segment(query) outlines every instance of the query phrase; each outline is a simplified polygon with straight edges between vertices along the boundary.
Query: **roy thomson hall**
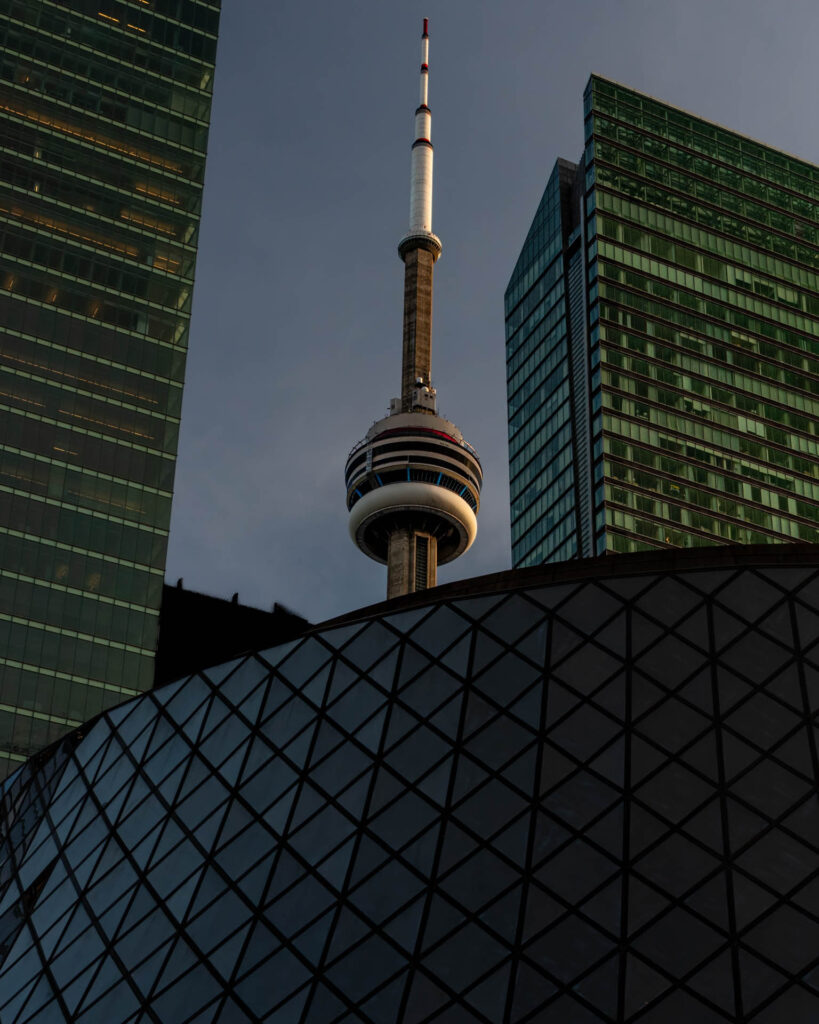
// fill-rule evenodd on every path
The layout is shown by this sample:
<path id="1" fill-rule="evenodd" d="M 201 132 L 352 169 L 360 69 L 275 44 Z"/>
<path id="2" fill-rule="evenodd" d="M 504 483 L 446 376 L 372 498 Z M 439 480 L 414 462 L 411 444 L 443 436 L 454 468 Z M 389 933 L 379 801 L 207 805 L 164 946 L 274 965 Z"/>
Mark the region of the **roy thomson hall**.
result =
<path id="1" fill-rule="evenodd" d="M 819 557 L 810 524 L 816 509 L 814 272 L 819 246 L 811 220 L 819 170 L 643 97 L 593 78 L 584 171 L 561 162 L 538 212 L 507 295 L 511 345 L 526 396 L 511 388 L 515 562 L 529 567 L 399 597 L 214 666 L 206 665 L 97 714 L 23 764 L 0 789 L 0 1022 L 92 1024 L 274 1022 L 657 1024 L 814 1022 L 819 1016 L 819 812 L 816 801 L 819 688 Z M 689 397 L 665 403 L 659 390 Z"/>

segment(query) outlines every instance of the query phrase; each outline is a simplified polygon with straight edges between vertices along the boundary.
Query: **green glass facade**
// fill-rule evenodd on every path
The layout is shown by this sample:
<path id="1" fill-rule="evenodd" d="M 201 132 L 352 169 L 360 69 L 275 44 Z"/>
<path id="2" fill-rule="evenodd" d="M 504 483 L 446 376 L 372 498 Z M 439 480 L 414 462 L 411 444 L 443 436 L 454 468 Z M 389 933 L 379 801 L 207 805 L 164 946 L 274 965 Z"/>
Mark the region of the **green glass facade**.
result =
<path id="1" fill-rule="evenodd" d="M 52 740 L 102 709 L 151 686 L 168 532 L 219 17 L 219 3 L 200 0 L 0 0 L 0 541 L 0 776 Z"/>
<path id="2" fill-rule="evenodd" d="M 513 559 L 517 566 L 592 554 L 715 544 L 819 541 L 819 398 L 819 169 L 595 75 L 585 93 L 585 151 L 578 165 L 558 162 L 506 292 Z M 563 418 L 544 411 L 559 401 Z"/>

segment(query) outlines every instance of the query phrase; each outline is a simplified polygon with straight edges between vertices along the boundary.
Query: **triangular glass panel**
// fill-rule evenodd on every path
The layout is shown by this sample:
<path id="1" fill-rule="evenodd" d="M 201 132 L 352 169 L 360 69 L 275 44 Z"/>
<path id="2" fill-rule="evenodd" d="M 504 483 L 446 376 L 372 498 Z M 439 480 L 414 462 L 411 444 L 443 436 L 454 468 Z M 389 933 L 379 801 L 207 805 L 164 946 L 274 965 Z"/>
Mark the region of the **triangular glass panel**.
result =
<path id="1" fill-rule="evenodd" d="M 511 969 L 511 965 L 507 963 L 491 974 L 468 991 L 465 998 L 469 1004 L 491 1020 L 496 1021 L 502 1020 L 505 1008 Z"/>
<path id="2" fill-rule="evenodd" d="M 406 1024 L 419 1024 L 423 1021 L 428 1021 L 444 1006 L 450 1002 L 450 997 L 421 970 L 416 969 L 412 980 L 407 1007 L 404 1017 Z"/>
<path id="3" fill-rule="evenodd" d="M 595 889 L 619 871 L 619 865 L 582 840 L 575 840 L 553 856 L 540 868 L 536 871 L 534 877 L 543 887 L 551 891 L 557 896 L 572 904 L 578 904 Z"/>
<path id="4" fill-rule="evenodd" d="M 438 870 L 440 875 L 445 873 L 477 849 L 477 842 L 453 822 L 449 820 L 445 827 L 444 838 Z"/>
<path id="5" fill-rule="evenodd" d="M 646 884 L 637 877 L 631 876 L 628 882 L 628 911 L 627 924 L 629 935 L 641 930 L 650 922 L 666 912 L 671 905 L 668 896 L 659 892 L 653 887 Z"/>
<path id="6" fill-rule="evenodd" d="M 294 801 L 299 791 L 298 784 L 293 784 L 285 793 L 276 799 L 263 813 L 262 818 L 267 827 L 274 832 L 276 836 L 281 837 L 287 829 Z M 262 798 L 269 799 L 270 794 L 265 792 L 265 770 L 261 770 L 243 789 L 243 795 L 258 807 Z"/>
<path id="7" fill-rule="evenodd" d="M 692 612 L 682 621 L 676 624 L 674 628 L 676 635 L 690 644 L 700 653 L 707 655 L 710 649 L 710 633 L 708 615 L 706 607 L 699 607 Z"/>
<path id="8" fill-rule="evenodd" d="M 529 883 L 526 892 L 526 898 L 524 906 L 524 913 L 525 917 L 522 937 L 524 943 L 528 943 L 536 936 L 540 935 L 566 912 L 565 904 L 561 903 L 535 883 Z"/>
<path id="9" fill-rule="evenodd" d="M 541 762 L 541 794 L 546 794 L 552 792 L 569 775 L 577 770 L 577 764 L 546 740 L 543 745 L 543 752 Z"/>
<path id="10" fill-rule="evenodd" d="M 555 817 L 575 829 L 583 830 L 589 823 L 621 800 L 621 792 L 585 771 L 580 771 L 571 777 L 542 800 L 543 807 Z"/>
<path id="11" fill-rule="evenodd" d="M 426 903 L 426 897 L 423 893 L 412 903 L 383 924 L 383 930 L 409 954 L 413 951 L 418 935 L 421 920 Z"/>
<path id="12" fill-rule="evenodd" d="M 79 1008 L 87 990 L 98 971 L 102 957 L 101 955 L 89 965 L 83 968 L 77 976 L 66 985 L 62 986 L 60 992 L 66 1006 L 73 1019 L 76 1020 Z M 23 1019 L 36 1012 L 36 1002 L 42 1003 L 42 984 L 41 982 L 39 1000 L 37 994 L 33 995 L 27 1004 L 22 1018 L 16 1019 Z M 47 984 L 45 988 L 51 988 Z"/>
<path id="13" fill-rule="evenodd" d="M 537 669 L 542 670 L 545 660 L 549 628 L 548 620 L 544 619 L 540 624 L 536 626 L 525 636 L 516 643 L 515 650 L 521 657 L 528 659 Z"/>
<path id="14" fill-rule="evenodd" d="M 308 1020 L 314 1021 L 318 1024 L 327 1024 L 338 1021 L 349 1020 L 346 1004 L 340 999 L 338 995 L 332 992 L 323 983 L 319 982 L 311 989 L 306 989 L 311 995 L 308 1012 Z M 296 1022 L 301 1019 L 291 1014 L 283 1019 L 289 1022 Z M 284 1011 L 290 1003 L 286 1003 L 282 1010 Z M 277 1015 L 273 1014 L 273 1022 Z"/>
<path id="15" fill-rule="evenodd" d="M 236 884 L 252 905 L 258 905 L 261 901 L 270 871 L 271 865 L 272 853 L 270 853 L 243 876 L 236 880 Z"/>
<path id="16" fill-rule="evenodd" d="M 503 600 L 503 595 L 491 594 L 486 596 L 462 599 L 457 600 L 454 604 L 459 611 L 475 621 L 477 621 L 487 614 L 498 604 Z"/>
<path id="17" fill-rule="evenodd" d="M 548 735 L 551 742 L 582 761 L 587 760 L 610 742 L 622 729 L 621 724 L 603 713 L 590 704 L 586 703 L 581 705 L 560 722 L 549 730 Z"/>
<path id="18" fill-rule="evenodd" d="M 807 844 L 819 850 L 819 818 L 817 818 L 815 803 L 813 798 L 808 798 L 793 811 L 782 823 L 783 827 L 794 833 Z"/>
<path id="19" fill-rule="evenodd" d="M 686 834 L 708 847 L 717 854 L 721 854 L 724 846 L 724 839 L 722 829 L 722 823 L 721 804 L 719 798 L 715 798 L 685 821 L 682 827 Z"/>
<path id="20" fill-rule="evenodd" d="M 573 594 L 566 597 L 559 607 L 559 613 L 561 618 L 583 633 L 589 635 L 604 622 L 617 615 L 622 609 L 622 600 L 617 596 L 612 595 L 610 591 L 591 582 L 578 584 Z"/>
<path id="21" fill-rule="evenodd" d="M 385 617 L 383 621 L 394 629 L 399 633 L 403 634 L 407 633 L 418 624 L 422 618 L 429 614 L 430 610 L 428 604 L 420 607 L 408 610 L 392 615 Z"/>
<path id="22" fill-rule="evenodd" d="M 506 707 L 511 704 L 521 695 L 541 679 L 541 670 L 518 657 L 517 652 L 509 651 L 504 653 L 479 675 L 475 675 L 474 686 L 499 707 Z"/>
<path id="23" fill-rule="evenodd" d="M 733 790 L 734 795 L 758 811 L 772 819 L 782 816 L 807 797 L 814 787 L 807 779 L 783 768 L 770 759 L 751 769 L 734 783 Z"/>
<path id="24" fill-rule="evenodd" d="M 700 968 L 695 975 L 687 980 L 687 985 L 695 992 L 702 996 L 725 1012 L 729 1019 L 735 1015 L 736 1007 L 732 959 L 730 951 L 726 950 Z"/>
<path id="25" fill-rule="evenodd" d="M 328 934 L 334 919 L 336 912 L 335 908 L 331 908 L 313 924 L 292 939 L 293 946 L 313 965 L 318 965 L 327 940 Z"/>
<path id="26" fill-rule="evenodd" d="M 745 574 L 738 574 L 722 588 L 719 594 L 719 602 L 749 622 L 754 622 L 761 618 L 770 614 L 771 609 L 785 599 L 782 589 L 769 582 L 761 575 L 754 573 L 750 582 Z"/>
<path id="27" fill-rule="evenodd" d="M 516 970 L 514 985 L 514 993 L 512 1003 L 511 1024 L 517 1024 L 522 1020 L 532 1021 L 538 1018 L 534 1014 L 545 1017 L 548 1013 L 547 1005 L 557 990 L 556 986 L 539 970 L 523 961 Z"/>
<path id="28" fill-rule="evenodd" d="M 456 759 L 450 754 L 436 767 L 430 771 L 427 775 L 416 781 L 416 788 L 424 794 L 439 807 L 444 807 L 450 786 L 452 770 Z"/>
<path id="29" fill-rule="evenodd" d="M 706 881 L 686 897 L 685 904 L 712 924 L 726 932 L 731 928 L 728 919 L 728 899 L 727 880 L 724 871 L 718 871 L 714 876 Z"/>
<path id="30" fill-rule="evenodd" d="M 527 947 L 527 957 L 535 960 L 553 976 L 568 984 L 575 984 L 580 975 L 584 974 L 612 952 L 612 940 L 576 914 L 568 914 Z M 557 1020 L 565 1019 L 558 1015 Z"/>
<path id="31" fill-rule="evenodd" d="M 362 815 L 369 791 L 371 776 L 369 771 L 366 774 L 335 796 L 337 801 L 353 818 L 358 818 Z"/>
<path id="32" fill-rule="evenodd" d="M 658 705 L 635 724 L 635 729 L 642 735 L 671 753 L 677 752 L 681 748 L 689 744 L 711 726 L 709 719 L 683 702 L 672 697 Z"/>
<path id="33" fill-rule="evenodd" d="M 619 957 L 615 956 L 606 961 L 581 980 L 574 988 L 582 998 L 590 1003 L 608 1019 L 614 1019 L 617 1015 L 617 1010 L 619 979 Z"/>
<path id="34" fill-rule="evenodd" d="M 634 787 L 640 785 L 646 777 L 652 776 L 660 766 L 669 762 L 669 756 L 654 745 L 633 734 L 631 742 L 631 782 Z"/>
<path id="35" fill-rule="evenodd" d="M 297 689 L 311 678 L 332 656 L 332 652 L 315 637 L 308 637 L 297 647 L 284 658 L 277 657 L 271 662 L 279 675 Z M 357 624 L 356 626 L 343 628 L 330 634 L 322 634 L 322 638 L 332 635 L 335 639 L 342 640 L 342 634 L 349 635 L 360 630 L 363 624 Z"/>
<path id="36" fill-rule="evenodd" d="M 436 658 L 457 639 L 471 628 L 470 620 L 463 617 L 447 605 L 438 605 L 434 611 L 409 633 L 409 637 L 416 646 Z"/>
<path id="37" fill-rule="evenodd" d="M 401 647 L 398 646 L 393 649 L 376 664 L 370 667 L 367 672 L 367 677 L 374 683 L 387 692 L 391 692 L 393 688 L 395 680 L 395 674 Z"/>
<path id="38" fill-rule="evenodd" d="M 644 961 L 632 954 L 627 954 L 625 981 L 625 1011 L 626 1019 L 631 1019 L 640 1010 L 655 999 L 669 988 L 671 983 Z"/>
<path id="39" fill-rule="evenodd" d="M 810 779 L 814 778 L 813 757 L 807 730 L 800 729 L 795 735 L 785 740 L 774 749 L 773 754 L 776 759 L 806 778 Z"/>
<path id="40" fill-rule="evenodd" d="M 590 919 L 600 930 L 608 933 L 614 942 L 619 935 L 621 926 L 622 906 L 622 880 L 619 873 L 606 885 L 583 902 L 581 908 L 583 914 Z"/>
<path id="41" fill-rule="evenodd" d="M 492 848 L 506 857 L 513 863 L 522 867 L 525 862 L 531 819 L 531 813 L 528 809 L 509 825 L 499 834 L 492 838 Z"/>
<path id="42" fill-rule="evenodd" d="M 281 943 L 265 922 L 257 919 L 249 940 L 245 947 L 241 962 L 235 973 L 239 977 L 248 973 L 258 964 L 266 960 L 277 950 L 281 947 Z"/>
<path id="43" fill-rule="evenodd" d="M 322 685 L 315 687 L 311 682 L 301 693 L 306 692 L 312 696 L 313 703 L 317 705 L 332 704 L 353 687 L 357 685 L 362 677 L 361 671 L 338 658 L 328 663 L 317 675 L 315 681 Z M 329 687 L 326 681 L 330 678 Z"/>
<path id="44" fill-rule="evenodd" d="M 521 594 L 512 594 L 485 616 L 481 622 L 481 629 L 485 629 L 506 645 L 516 645 L 520 638 L 543 623 L 545 616 L 541 607 L 529 601 Z"/>
<path id="45" fill-rule="evenodd" d="M 454 818 L 485 840 L 499 831 L 527 807 L 527 801 L 499 780 L 491 778 L 479 789 L 475 790 L 461 802 L 455 805 L 452 813 Z"/>
<path id="46" fill-rule="evenodd" d="M 349 952 L 326 971 L 327 978 L 342 989 L 353 1004 L 358 1002 L 402 968 L 406 962 L 402 955 L 378 935 L 372 934 L 362 944 Z"/>
<path id="47" fill-rule="evenodd" d="M 154 985 L 168 955 L 172 940 L 168 940 L 153 952 L 134 969 L 129 972 L 130 979 L 136 986 L 144 997 L 148 996 Z"/>
<path id="48" fill-rule="evenodd" d="M 399 642 L 399 638 L 394 631 L 389 629 L 379 619 L 373 619 L 354 638 L 343 645 L 333 645 L 343 651 L 344 658 L 352 664 L 365 670 Z M 328 639 L 328 634 L 323 634 L 324 639 Z"/>
<path id="49" fill-rule="evenodd" d="M 349 886 L 354 887 L 371 874 L 389 858 L 390 852 L 384 849 L 380 844 L 375 842 L 367 834 L 362 834 L 355 854 L 354 867 L 350 879 Z"/>
<path id="50" fill-rule="evenodd" d="M 368 826 L 372 834 L 381 839 L 389 849 L 399 849 L 430 824 L 439 812 L 428 801 L 411 791 L 407 791 L 377 816 L 370 816 Z"/>
<path id="51" fill-rule="evenodd" d="M 386 698 L 381 691 L 362 679 L 327 709 L 326 714 L 346 733 L 354 733 L 364 721 L 368 720 L 372 714 L 385 704 Z"/>
<path id="52" fill-rule="evenodd" d="M 762 1002 L 770 998 L 772 994 L 786 986 L 790 979 L 775 969 L 768 963 L 754 955 L 745 948 L 741 948 L 739 954 L 739 965 L 744 1013 L 753 1013 Z"/>
<path id="53" fill-rule="evenodd" d="M 640 858 L 635 869 L 649 881 L 671 896 L 681 896 L 711 873 L 720 862 L 713 856 L 679 834 L 673 834 L 660 843 L 654 846 Z"/>
<path id="54" fill-rule="evenodd" d="M 465 796 L 471 793 L 484 783 L 489 776 L 487 771 L 471 757 L 464 753 L 458 758 L 456 776 L 451 799 L 453 803 L 457 803 Z"/>
<path id="55" fill-rule="evenodd" d="M 478 630 L 475 642 L 473 658 L 472 672 L 475 677 L 491 663 L 505 653 L 506 648 L 488 634 Z"/>
<path id="56" fill-rule="evenodd" d="M 469 633 L 461 639 L 444 653 L 440 657 L 440 661 L 448 670 L 463 678 L 467 677 L 469 657 L 472 641 L 472 635 Z"/>
<path id="57" fill-rule="evenodd" d="M 430 659 L 422 652 L 409 644 L 405 644 L 402 649 L 401 663 L 398 675 L 398 689 L 402 688 L 410 681 L 416 678 L 421 672 L 430 667 Z"/>
<path id="58" fill-rule="evenodd" d="M 641 803 L 660 816 L 671 822 L 679 822 L 703 804 L 713 794 L 713 787 L 696 775 L 682 764 L 675 762 L 668 762 L 647 780 L 636 787 L 636 792 Z"/>
<path id="59" fill-rule="evenodd" d="M 726 780 L 730 782 L 740 775 L 754 762 L 759 758 L 759 752 L 729 731 L 723 729 L 722 741 Z"/>
<path id="60" fill-rule="evenodd" d="M 783 668 L 767 683 L 765 689 L 767 693 L 781 703 L 786 705 L 799 716 L 803 715 L 804 709 L 800 678 L 799 665 L 795 664 Z"/>
<path id="61" fill-rule="evenodd" d="M 623 838 L 623 825 L 624 813 L 622 804 L 618 802 L 615 806 L 592 825 L 585 830 L 585 836 L 592 842 L 610 854 L 619 857 L 622 850 Z"/>
<path id="62" fill-rule="evenodd" d="M 539 744 L 535 741 L 526 746 L 522 745 L 521 754 L 502 767 L 500 774 L 501 779 L 506 783 L 516 788 L 518 792 L 529 798 L 536 796 L 535 789 L 535 777 L 536 765 L 540 751 Z"/>
<path id="63" fill-rule="evenodd" d="M 332 963 L 335 959 L 372 930 L 372 924 L 363 920 L 349 905 L 345 904 L 341 906 L 338 919 L 335 925 L 331 942 L 327 954 L 327 962 Z"/>
<path id="64" fill-rule="evenodd" d="M 682 907 L 673 907 L 633 941 L 633 950 L 677 979 L 682 978 L 722 947 L 725 941 L 722 935 Z"/>
<path id="65" fill-rule="evenodd" d="M 651 709 L 659 704 L 667 698 L 667 693 L 656 681 L 635 668 L 632 674 L 631 692 L 632 706 L 632 718 L 638 719 Z"/>
<path id="66" fill-rule="evenodd" d="M 452 870 L 439 878 L 438 887 L 446 896 L 471 913 L 477 913 L 500 894 L 504 890 L 515 885 L 519 877 L 519 871 L 505 864 L 501 859 L 488 849 L 479 849 Z"/>
<path id="67" fill-rule="evenodd" d="M 352 854 L 355 848 L 356 837 L 354 835 L 332 852 L 322 861 L 318 864 L 316 869 L 323 879 L 340 892 L 343 887 Z"/>
<path id="68" fill-rule="evenodd" d="M 368 1019 L 375 1024 L 394 1024 L 399 1018 L 399 1011 L 401 999 L 407 982 L 407 975 L 405 971 L 397 978 L 368 998 L 361 1008 Z"/>
<path id="69" fill-rule="evenodd" d="M 207 818 L 193 826 L 191 830 L 197 842 L 206 850 L 210 850 L 215 840 L 227 809 L 227 801 L 223 801 Z"/>
<path id="70" fill-rule="evenodd" d="M 268 1012 L 273 1001 L 282 1003 L 301 989 L 310 976 L 308 968 L 287 949 L 283 948 L 235 985 L 235 993 L 254 1014 L 254 1019 L 259 1019 L 262 1015 Z M 271 993 L 275 993 L 274 1000 L 271 1000 Z M 279 1020 L 287 1020 L 286 1016 Z"/>

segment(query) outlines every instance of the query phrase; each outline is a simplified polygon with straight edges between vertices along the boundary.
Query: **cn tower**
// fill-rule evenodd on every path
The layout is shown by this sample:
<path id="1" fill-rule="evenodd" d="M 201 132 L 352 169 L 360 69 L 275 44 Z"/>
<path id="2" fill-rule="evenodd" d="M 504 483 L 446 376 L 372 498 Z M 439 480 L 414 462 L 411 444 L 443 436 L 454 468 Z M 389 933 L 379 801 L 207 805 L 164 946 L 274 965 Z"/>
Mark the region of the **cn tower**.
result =
<path id="1" fill-rule="evenodd" d="M 431 113 L 428 103 L 428 19 L 424 19 L 420 76 L 420 104 L 415 113 L 415 139 L 412 146 L 409 231 L 399 243 L 398 252 L 405 265 L 401 396 L 390 401 L 390 415 L 376 422 L 348 456 L 345 472 L 350 533 L 359 550 L 387 567 L 387 598 L 392 598 L 437 585 L 437 566 L 454 560 L 470 547 L 476 537 L 482 475 L 479 457 L 454 424 L 438 415 L 436 393 L 431 380 L 431 351 L 433 268 L 443 249 L 440 240 L 432 231 L 433 147 L 431 141 Z"/>

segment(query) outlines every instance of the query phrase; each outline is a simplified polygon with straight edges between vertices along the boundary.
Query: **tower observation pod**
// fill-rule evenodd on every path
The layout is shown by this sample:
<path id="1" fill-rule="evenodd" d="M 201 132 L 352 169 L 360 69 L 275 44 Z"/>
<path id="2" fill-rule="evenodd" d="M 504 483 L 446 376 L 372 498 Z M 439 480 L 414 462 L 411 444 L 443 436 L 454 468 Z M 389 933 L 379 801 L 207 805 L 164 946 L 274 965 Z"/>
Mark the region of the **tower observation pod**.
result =
<path id="1" fill-rule="evenodd" d="M 388 566 L 387 598 L 392 598 L 437 585 L 437 566 L 453 560 L 469 548 L 475 539 L 483 473 L 478 456 L 455 425 L 437 414 L 436 393 L 431 381 L 431 346 L 433 267 L 442 251 L 440 239 L 432 232 L 433 149 L 431 139 L 431 113 L 428 103 L 428 19 L 424 19 L 420 76 L 420 103 L 415 113 L 415 139 L 412 146 L 409 229 L 397 247 L 405 268 L 401 396 L 390 401 L 390 415 L 374 423 L 363 440 L 352 449 L 345 468 L 350 534 L 361 552 Z"/>

